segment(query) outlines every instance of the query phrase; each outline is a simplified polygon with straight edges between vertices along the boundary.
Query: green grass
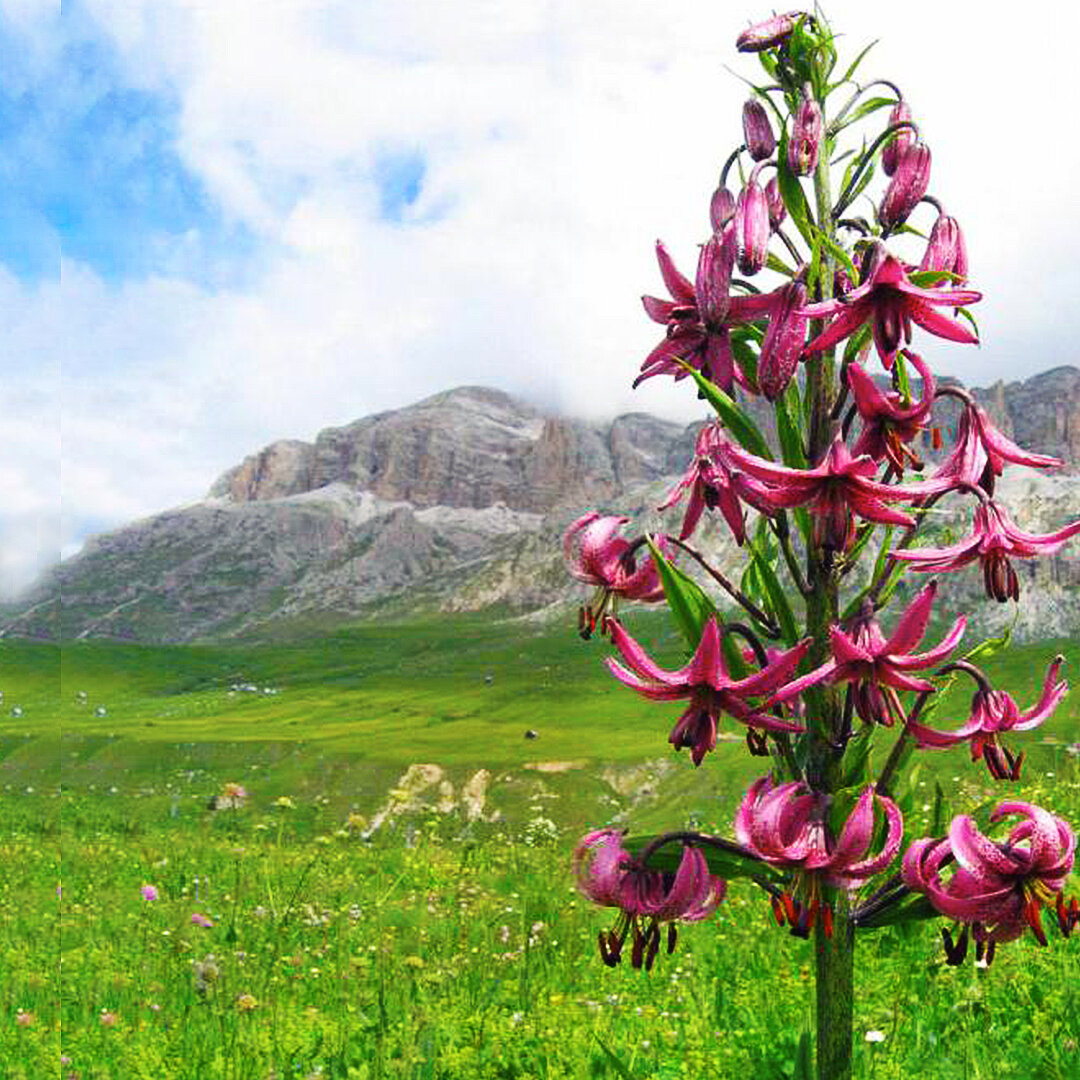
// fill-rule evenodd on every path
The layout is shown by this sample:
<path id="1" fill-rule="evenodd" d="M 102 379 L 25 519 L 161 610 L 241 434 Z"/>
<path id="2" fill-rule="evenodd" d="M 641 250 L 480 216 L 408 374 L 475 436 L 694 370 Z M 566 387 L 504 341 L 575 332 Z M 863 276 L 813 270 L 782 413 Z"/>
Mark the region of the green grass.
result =
<path id="1" fill-rule="evenodd" d="M 639 831 L 697 823 L 726 833 L 745 785 L 764 767 L 737 742 L 723 742 L 698 770 L 664 742 L 679 707 L 647 702 L 614 683 L 604 667 L 605 642 L 579 642 L 570 627 L 460 619 L 351 628 L 304 641 L 163 647 L 91 642 L 64 645 L 0 641 L 0 687 L 5 693 L 0 741 L 0 913 L 0 1075 L 17 1080 L 55 1074 L 61 1044 L 79 1078 L 433 1077 L 793 1077 L 799 1037 L 810 1023 L 811 950 L 774 926 L 762 893 L 737 882 L 714 920 L 682 931 L 678 951 L 649 974 L 603 967 L 595 950 L 596 932 L 613 920 L 575 895 L 568 867 L 570 849 L 585 829 L 621 820 Z M 889 929 L 859 937 L 857 1075 L 880 1077 L 1072 1077 L 1080 1070 L 1080 938 L 1010 944 L 989 970 L 945 967 L 933 925 L 905 933 Z M 1080 823 L 1080 768 L 1065 748 L 1080 739 L 1080 695 L 1073 694 L 1040 731 L 1011 741 L 1030 752 L 1022 784 L 998 786 L 995 798 L 1020 793 Z M 957 813 L 990 797 L 989 779 L 958 750 L 925 752 L 902 791 L 912 831 L 926 824 L 936 782 Z M 990 677 L 1027 706 L 1036 699 L 1051 656 L 1064 651 L 1075 679 L 1077 648 L 1071 641 L 1012 648 L 986 664 Z M 437 784 L 411 803 L 390 793 L 415 762 L 437 763 L 457 805 L 440 813 Z M 654 613 L 635 613 L 631 629 L 671 667 L 681 662 L 681 644 Z M 252 797 L 241 811 L 211 813 L 205 801 L 227 781 L 244 782 Z M 488 770 L 484 821 L 465 821 L 459 796 L 481 769 Z M 970 686 L 958 686 L 933 721 L 948 727 L 966 715 Z M 230 694 L 232 683 L 281 688 L 278 695 Z M 375 813 L 396 809 L 369 841 L 360 839 Z M 878 729 L 875 760 L 887 754 L 895 734 Z M 163 890 L 152 905 L 138 895 L 145 881 Z M 190 924 L 194 909 L 215 920 L 211 929 Z M 562 773 L 535 769 L 550 761 L 575 765 Z M 869 1029 L 886 1033 L 880 1045 L 862 1041 Z"/>

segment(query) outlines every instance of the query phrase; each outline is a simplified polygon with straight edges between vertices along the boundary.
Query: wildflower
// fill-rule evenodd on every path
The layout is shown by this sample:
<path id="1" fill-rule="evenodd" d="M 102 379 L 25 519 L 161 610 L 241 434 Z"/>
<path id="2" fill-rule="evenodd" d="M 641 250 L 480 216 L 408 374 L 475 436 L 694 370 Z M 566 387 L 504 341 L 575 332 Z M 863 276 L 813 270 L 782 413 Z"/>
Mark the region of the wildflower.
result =
<path id="1" fill-rule="evenodd" d="M 686 474 L 667 495 L 657 509 L 664 510 L 677 503 L 685 491 L 691 491 L 678 539 L 684 540 L 693 533 L 705 508 L 720 510 L 739 546 L 745 542 L 745 516 L 729 471 L 723 462 L 722 449 L 728 442 L 719 423 L 711 423 L 702 427 L 698 434 L 695 445 L 695 456 Z"/>
<path id="2" fill-rule="evenodd" d="M 153 884 L 144 884 L 140 889 L 141 896 L 147 901 L 155 901 L 159 899 L 159 891 Z"/>
<path id="3" fill-rule="evenodd" d="M 773 305 L 768 311 L 769 323 L 761 347 L 757 371 L 757 379 L 762 392 L 769 401 L 776 401 L 783 393 L 795 372 L 805 341 L 807 319 L 801 312 L 806 302 L 807 292 L 805 284 L 797 279 L 783 285 L 772 293 Z"/>
<path id="4" fill-rule="evenodd" d="M 738 196 L 734 220 L 738 265 L 741 273 L 752 276 L 763 269 L 767 261 L 770 232 L 770 216 L 768 200 L 757 178 L 760 165 L 753 172 Z M 715 238 L 709 243 L 719 244 Z"/>
<path id="5" fill-rule="evenodd" d="M 776 142 L 767 111 L 763 103 L 758 98 L 750 98 L 743 105 L 742 117 L 744 136 L 747 150 L 754 161 L 759 162 L 769 158 L 775 150 Z"/>
<path id="6" fill-rule="evenodd" d="M 103 1008 L 99 1017 L 99 1021 L 102 1026 L 108 1027 L 112 1027 L 116 1025 L 118 1018 L 116 1014 L 104 1008 Z"/>
<path id="7" fill-rule="evenodd" d="M 673 299 L 669 301 L 649 296 L 642 297 L 646 312 L 652 320 L 666 326 L 666 337 L 646 358 L 633 385 L 659 374 L 672 374 L 676 380 L 686 377 L 685 363 L 690 365 L 730 394 L 737 376 L 741 378 L 732 355 L 729 338 L 730 326 L 758 318 L 765 305 L 759 296 L 727 296 L 727 287 L 736 253 L 735 230 L 725 226 L 721 235 L 715 235 L 702 247 L 695 286 L 677 270 L 662 243 L 657 242 L 657 256 L 664 281 Z"/>
<path id="8" fill-rule="evenodd" d="M 288 810 L 295 809 L 296 803 L 290 796 L 282 795 L 273 801 L 272 806 L 281 809 Z"/>
<path id="9" fill-rule="evenodd" d="M 1023 713 L 1008 692 L 995 690 L 980 676 L 980 686 L 972 699 L 970 715 L 962 726 L 951 732 L 938 731 L 916 722 L 909 725 L 909 731 L 922 746 L 947 747 L 970 739 L 972 761 L 984 760 L 994 779 L 1018 779 L 1024 754 L 1015 757 L 1000 743 L 1000 736 L 1008 731 L 1029 731 L 1039 726 L 1051 715 L 1068 691 L 1068 682 L 1057 680 L 1065 658 L 1059 654 L 1048 668 L 1040 701 Z"/>
<path id="10" fill-rule="evenodd" d="M 882 169 L 886 176 L 893 176 L 904 153 L 911 145 L 915 137 L 913 130 L 909 127 L 905 127 L 896 132 L 882 149 Z M 911 122 L 912 116 L 910 108 L 902 98 L 892 108 L 888 122 L 888 126 Z"/>
<path id="11" fill-rule="evenodd" d="M 903 223 L 926 193 L 930 175 L 931 157 L 929 148 L 920 140 L 904 149 L 878 210 L 878 218 L 884 229 L 890 230 Z"/>
<path id="12" fill-rule="evenodd" d="M 877 464 L 868 456 L 853 457 L 839 434 L 818 466 L 807 470 L 795 469 L 768 461 L 730 444 L 725 451 L 728 469 L 742 471 L 765 484 L 757 493 L 756 505 L 765 513 L 774 514 L 780 509 L 806 505 L 814 517 L 817 541 L 837 552 L 846 550 L 855 539 L 854 515 L 873 522 L 913 526 L 915 521 L 909 515 L 885 504 L 892 501 L 918 499 L 936 489 L 932 487 L 914 485 L 902 487 L 880 483 L 874 479 Z"/>
<path id="13" fill-rule="evenodd" d="M 953 819 L 947 838 L 918 840 L 910 846 L 903 860 L 903 884 L 926 895 L 935 910 L 966 925 L 958 948 L 946 931 L 945 937 L 950 963 L 959 963 L 966 949 L 968 925 L 988 962 L 992 960 L 994 945 L 1019 938 L 1029 927 L 1040 945 L 1048 944 L 1041 920 L 1042 907 L 1054 903 L 1067 912 L 1062 927 L 1067 934 L 1073 925 L 1062 897 L 1063 885 L 1073 866 L 1076 838 L 1068 823 L 1034 804 L 1008 800 L 999 804 L 989 818 L 992 824 L 1008 816 L 1021 816 L 1024 820 L 1014 826 L 1005 842 L 995 842 L 982 834 L 971 817 L 963 814 Z M 942 879 L 942 871 L 955 861 L 956 867 L 949 880 Z"/>
<path id="14" fill-rule="evenodd" d="M 703 854 L 696 848 L 684 846 L 679 866 L 674 874 L 644 868 L 634 862 L 623 847 L 619 832 L 604 829 L 592 832 L 583 837 L 574 851 L 573 866 L 579 890 L 593 903 L 621 909 L 614 929 L 599 932 L 600 957 L 612 968 L 620 962 L 623 944 L 628 936 L 632 936 L 632 967 L 650 970 L 660 947 L 660 924 L 668 923 L 667 952 L 673 952 L 677 939 L 676 920 L 688 922 L 699 921 L 711 915 L 726 893 L 726 881 L 710 874 Z"/>
<path id="15" fill-rule="evenodd" d="M 865 1040 L 870 1043 L 874 1044 L 883 1042 L 885 1039 L 885 1033 L 879 1030 L 870 1030 L 865 1033 Z"/>
<path id="16" fill-rule="evenodd" d="M 956 445 L 934 474 L 934 478 L 955 485 L 964 483 L 981 486 L 988 495 L 993 495 L 995 477 L 1002 475 L 1006 462 L 1037 468 L 1052 468 L 1064 465 L 1060 459 L 1027 451 L 1015 444 L 996 428 L 985 411 L 972 401 L 968 401 L 958 420 Z"/>
<path id="17" fill-rule="evenodd" d="M 833 797 L 825 793 L 812 791 L 803 781 L 795 781 L 775 786 L 768 775 L 755 781 L 746 792 L 735 817 L 734 830 L 739 843 L 767 863 L 794 871 L 793 887 L 774 900 L 773 913 L 780 926 L 787 920 L 794 936 L 807 937 L 819 913 L 825 921 L 826 934 L 831 934 L 832 911 L 822 900 L 822 884 L 844 889 L 854 887 L 885 868 L 897 854 L 903 831 L 903 817 L 893 800 L 877 794 L 871 784 L 864 789 L 836 838 L 830 830 L 828 821 Z M 883 848 L 875 855 L 868 857 L 874 832 L 875 801 L 881 806 L 887 824 Z"/>
<path id="18" fill-rule="evenodd" d="M 941 213 L 935 221 L 930 233 L 925 251 L 919 267 L 920 271 L 943 271 L 955 274 L 961 283 L 966 280 L 968 268 L 968 259 L 966 245 L 960 226 L 952 216 Z"/>
<path id="19" fill-rule="evenodd" d="M 243 785 L 235 782 L 227 782 L 223 787 L 221 793 L 216 796 L 212 802 L 212 809 L 240 809 L 248 797 L 248 793 Z"/>
<path id="20" fill-rule="evenodd" d="M 19 1008 L 16 1015 L 15 1020 L 16 1024 L 23 1027 L 32 1027 L 35 1021 L 35 1017 L 33 1013 Z"/>
<path id="21" fill-rule="evenodd" d="M 873 339 L 884 366 L 890 370 L 902 341 L 910 345 L 912 321 L 936 336 L 963 343 L 976 344 L 978 339 L 975 333 L 962 324 L 935 311 L 934 306 L 962 307 L 981 300 L 981 293 L 964 289 L 922 288 L 911 283 L 900 262 L 886 250 L 880 242 L 876 242 L 868 258 L 866 280 L 845 296 L 810 305 L 802 310 L 805 315 L 815 319 L 837 314 L 836 319 L 816 338 L 806 346 L 806 352 L 811 353 L 829 348 L 852 334 L 868 321 L 872 323 Z"/>
<path id="22" fill-rule="evenodd" d="M 1003 507 L 989 498 L 976 507 L 972 532 L 967 538 L 951 546 L 894 552 L 892 557 L 911 563 L 914 569 L 924 572 L 943 572 L 956 570 L 978 560 L 982 568 L 986 595 L 1000 602 L 1019 599 L 1019 582 L 1009 556 L 1026 558 L 1055 554 L 1072 537 L 1080 533 L 1080 519 L 1052 533 L 1040 535 L 1028 533 L 1016 526 Z"/>
<path id="23" fill-rule="evenodd" d="M 715 748 L 717 725 L 720 715 L 725 712 L 749 727 L 769 731 L 802 732 L 802 726 L 765 712 L 747 702 L 745 698 L 767 694 L 780 686 L 806 653 L 811 639 L 806 639 L 755 673 L 741 680 L 733 680 L 728 675 L 721 646 L 721 634 L 716 617 L 712 616 L 705 624 L 699 644 L 690 662 L 684 668 L 671 672 L 661 669 L 619 623 L 612 624 L 612 640 L 630 669 L 609 658 L 606 664 L 618 680 L 651 700 L 668 701 L 689 698 L 689 705 L 679 718 L 668 739 L 678 749 L 690 746 L 693 763 L 698 766 L 707 753 Z"/>
<path id="24" fill-rule="evenodd" d="M 190 919 L 192 924 L 205 928 L 212 928 L 214 925 L 213 921 L 208 917 L 198 912 L 193 912 Z"/>
<path id="25" fill-rule="evenodd" d="M 895 719 L 907 719 L 896 691 L 933 691 L 933 684 L 908 673 L 933 666 L 946 657 L 958 644 L 966 629 L 966 616 L 960 616 L 939 644 L 926 652 L 917 655 L 913 651 L 925 634 L 937 588 L 936 580 L 930 582 L 903 612 L 891 637 L 885 639 L 870 607 L 863 610 L 847 633 L 835 625 L 829 629 L 833 656 L 816 669 L 782 688 L 767 704 L 786 701 L 822 680 L 855 682 L 854 704 L 859 714 L 868 724 L 876 721 L 890 727 Z"/>
<path id="26" fill-rule="evenodd" d="M 774 232 L 779 229 L 786 217 L 787 213 L 776 176 L 772 176 L 765 186 L 765 194 L 768 206 L 770 227 Z"/>
<path id="27" fill-rule="evenodd" d="M 655 564 L 648 556 L 637 562 L 641 541 L 632 544 L 616 534 L 630 519 L 625 517 L 604 516 L 591 512 L 574 521 L 564 534 L 563 547 L 567 569 L 576 580 L 597 587 L 594 596 L 579 610 L 579 631 L 587 639 L 599 624 L 604 634 L 609 620 L 615 616 L 617 598 L 657 603 L 664 596 Z M 656 545 L 666 556 L 667 550 L 666 540 L 659 538 Z"/>
<path id="28" fill-rule="evenodd" d="M 790 36 L 797 22 L 795 21 L 805 14 L 801 12 L 790 12 L 782 15 L 775 15 L 768 19 L 753 25 L 739 34 L 736 40 L 736 49 L 741 52 L 759 52 L 781 44 Z"/>
<path id="29" fill-rule="evenodd" d="M 806 86 L 794 117 L 792 130 L 787 147 L 787 158 L 790 171 L 797 176 L 803 176 L 811 174 L 817 166 L 824 125 L 821 107 L 812 95 L 810 87 Z"/>
<path id="30" fill-rule="evenodd" d="M 936 384 L 931 372 L 918 355 L 903 351 L 922 378 L 921 399 L 905 404 L 898 392 L 884 393 L 859 364 L 852 363 L 847 366 L 847 379 L 856 407 L 863 422 L 863 429 L 851 451 L 855 457 L 865 454 L 877 461 L 887 459 L 894 470 L 901 475 L 908 463 L 920 468 L 922 462 L 907 446 L 926 425 L 932 413 Z"/>

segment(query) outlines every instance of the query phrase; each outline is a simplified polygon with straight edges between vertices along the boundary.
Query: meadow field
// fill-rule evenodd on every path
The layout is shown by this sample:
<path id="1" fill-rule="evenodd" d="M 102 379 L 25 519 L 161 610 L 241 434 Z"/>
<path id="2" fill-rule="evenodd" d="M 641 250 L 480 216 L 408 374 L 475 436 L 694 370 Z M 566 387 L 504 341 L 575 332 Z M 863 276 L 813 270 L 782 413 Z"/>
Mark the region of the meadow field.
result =
<path id="1" fill-rule="evenodd" d="M 595 941 L 614 916 L 578 896 L 569 869 L 570 851 L 584 830 L 611 823 L 642 833 L 689 823 L 730 834 L 732 813 L 748 782 L 761 771 L 734 732 L 698 770 L 666 744 L 672 707 L 644 701 L 615 684 L 602 665 L 603 642 L 579 642 L 569 626 L 463 618 L 351 628 L 277 643 L 158 647 L 99 642 L 0 642 L 0 946 L 5 972 L 0 995 L 0 1076 L 6 1078 L 385 1078 L 798 1077 L 807 1075 L 813 948 L 776 927 L 763 892 L 737 881 L 712 920 L 682 929 L 674 955 L 661 955 L 651 973 L 603 966 Z M 1003 946 L 991 967 L 946 966 L 936 923 L 862 933 L 857 944 L 857 1072 L 864 1077 L 1070 1078 L 1080 1074 L 1080 937 Z M 991 786 L 961 750 L 924 752 L 901 795 L 914 823 L 928 823 L 938 789 L 954 813 L 1015 794 L 1040 802 L 1080 825 L 1080 694 L 1073 693 L 1041 730 L 1013 741 L 1029 752 L 1022 783 Z M 1075 642 L 1057 641 L 1012 648 L 985 664 L 994 682 L 1032 704 L 1051 656 L 1065 652 L 1074 683 L 1080 660 Z M 635 616 L 632 630 L 672 665 L 680 649 L 661 617 Z M 231 782 L 247 789 L 244 806 L 211 810 L 207 803 Z M 969 690 L 958 688 L 937 718 L 942 726 L 966 713 Z M 880 729 L 875 755 L 888 753 L 893 733 Z"/>

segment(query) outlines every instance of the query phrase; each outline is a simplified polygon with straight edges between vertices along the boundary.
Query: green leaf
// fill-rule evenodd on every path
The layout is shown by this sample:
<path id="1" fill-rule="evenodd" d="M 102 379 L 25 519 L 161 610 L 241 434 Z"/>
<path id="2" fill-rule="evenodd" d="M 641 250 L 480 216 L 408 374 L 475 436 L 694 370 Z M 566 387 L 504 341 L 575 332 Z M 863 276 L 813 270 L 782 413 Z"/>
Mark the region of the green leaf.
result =
<path id="1" fill-rule="evenodd" d="M 875 725 L 869 724 L 863 727 L 848 743 L 843 761 L 844 769 L 842 787 L 862 787 L 871 780 L 869 765 L 869 760 L 873 745 Z"/>
<path id="2" fill-rule="evenodd" d="M 897 354 L 894 364 L 894 369 L 902 402 L 904 406 L 910 405 L 912 399 L 909 375 L 906 363 L 902 355 Z"/>
<path id="3" fill-rule="evenodd" d="M 930 836 L 939 837 L 944 835 L 947 823 L 951 820 L 948 801 L 940 782 L 935 781 L 935 796 L 931 826 Z"/>
<path id="4" fill-rule="evenodd" d="M 801 421 L 802 408 L 797 381 L 793 378 L 789 383 L 784 393 L 775 404 L 777 429 L 784 464 L 792 468 L 803 469 L 808 468 L 805 452 Z"/>
<path id="5" fill-rule="evenodd" d="M 767 268 L 790 278 L 795 276 L 796 271 L 791 268 L 772 252 L 769 252 L 766 264 Z"/>
<path id="6" fill-rule="evenodd" d="M 977 337 L 981 337 L 977 322 L 975 318 L 969 310 L 965 307 L 960 307 L 956 309 L 956 314 L 965 319 L 970 323 Z"/>
<path id="7" fill-rule="evenodd" d="M 716 609 L 709 597 L 690 577 L 666 559 L 652 541 L 648 538 L 647 545 L 657 569 L 667 602 L 691 653 L 697 649 L 704 626 L 710 617 L 716 614 Z"/>
<path id="8" fill-rule="evenodd" d="M 916 270 L 907 274 L 908 278 L 911 283 L 921 288 L 930 288 L 948 282 L 959 282 L 963 280 L 959 275 L 945 270 Z"/>
<path id="9" fill-rule="evenodd" d="M 702 395 L 714 408 L 724 425 L 745 449 L 767 460 L 773 459 L 767 442 L 755 423 L 735 402 L 731 397 L 689 365 L 684 363 L 683 367 L 694 379 Z"/>
<path id="10" fill-rule="evenodd" d="M 750 387 L 757 391 L 757 373 L 758 355 L 751 346 L 748 339 L 753 327 L 744 326 L 738 329 L 742 332 L 737 336 L 733 332 L 730 339 L 730 344 L 734 360 L 738 365 Z"/>
<path id="11" fill-rule="evenodd" d="M 890 107 L 896 104 L 895 98 L 875 97 L 864 102 L 854 109 L 851 113 L 844 117 L 840 124 L 835 130 L 838 132 L 871 114 L 885 107 Z"/>
<path id="12" fill-rule="evenodd" d="M 850 65 L 842 78 L 841 83 L 844 83 L 850 80 L 862 61 L 872 48 L 877 44 L 879 39 L 875 39 L 863 48 Z"/>
<path id="13" fill-rule="evenodd" d="M 780 883 L 784 881 L 783 875 L 748 852 L 744 854 L 701 844 L 700 849 L 705 858 L 711 874 L 730 880 L 735 879 L 763 880 L 772 883 Z M 682 857 L 682 844 L 671 842 L 649 856 L 648 867 L 666 872 L 676 872 Z M 636 858 L 639 852 L 658 837 L 654 834 L 640 837 L 623 837 L 622 845 L 630 855 Z"/>
<path id="14" fill-rule="evenodd" d="M 823 246 L 837 259 L 842 263 L 853 283 L 858 281 L 858 273 L 847 251 L 838 243 L 823 233 L 819 233 Z"/>
<path id="15" fill-rule="evenodd" d="M 794 616 L 785 591 L 778 578 L 770 561 L 765 554 L 759 551 L 754 538 L 747 536 L 747 546 L 751 551 L 765 590 L 769 597 L 771 612 L 777 620 L 783 640 L 790 646 L 794 646 L 798 640 L 798 631 Z"/>
<path id="16" fill-rule="evenodd" d="M 813 1045 L 810 1032 L 804 1029 L 800 1035 L 795 1061 L 793 1080 L 813 1080 L 815 1074 L 813 1064 Z"/>
<path id="17" fill-rule="evenodd" d="M 963 659 L 970 661 L 987 659 L 1008 648 L 1019 614 L 1019 607 L 1016 607 L 1012 623 L 1006 628 L 1000 637 L 992 637 L 985 640 L 964 655 Z"/>
<path id="18" fill-rule="evenodd" d="M 786 131 L 781 134 L 780 144 L 777 153 L 777 173 L 778 185 L 785 208 L 808 246 L 813 246 L 813 218 L 806 195 L 799 180 L 791 171 L 787 162 L 787 135 Z"/>
<path id="19" fill-rule="evenodd" d="M 624 1080 L 636 1080 L 636 1078 L 615 1054 L 607 1046 L 594 1031 L 592 1035 L 607 1059 L 618 1075 Z"/>
<path id="20" fill-rule="evenodd" d="M 936 911 L 925 896 L 915 894 L 912 898 L 888 908 L 867 920 L 859 922 L 859 929 L 877 929 L 888 926 L 895 926 L 918 921 L 940 918 L 940 913 Z"/>
<path id="21" fill-rule="evenodd" d="M 869 342 L 872 330 L 870 324 L 866 323 L 848 338 L 842 358 L 842 364 L 846 365 L 854 361 L 862 350 Z"/>

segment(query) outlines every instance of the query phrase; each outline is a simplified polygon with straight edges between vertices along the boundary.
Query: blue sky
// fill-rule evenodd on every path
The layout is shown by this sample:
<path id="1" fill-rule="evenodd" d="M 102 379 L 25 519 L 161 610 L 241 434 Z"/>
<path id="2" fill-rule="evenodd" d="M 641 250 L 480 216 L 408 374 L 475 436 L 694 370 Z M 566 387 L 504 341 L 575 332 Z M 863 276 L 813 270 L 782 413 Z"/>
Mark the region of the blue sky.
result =
<path id="1" fill-rule="evenodd" d="M 276 438 L 298 438 L 465 383 L 492 384 L 552 409 L 598 418 L 636 409 L 689 420 L 700 407 L 678 388 L 653 380 L 634 393 L 629 382 L 656 337 L 638 298 L 661 288 L 652 245 L 661 236 L 685 271 L 693 267 L 719 162 L 737 139 L 744 87 L 734 72 L 757 77 L 755 64 L 730 46 L 757 9 L 690 0 L 659 19 L 648 0 L 467 0 L 454 6 L 434 0 L 228 0 L 80 0 L 51 8 L 36 0 L 0 0 L 0 373 L 23 412 L 6 416 L 8 457 L 0 466 L 0 594 L 102 528 L 202 497 L 218 473 Z M 983 18 L 984 6 L 911 0 L 901 21 L 877 6 L 839 0 L 828 9 L 850 52 L 879 37 L 866 69 L 902 83 L 934 152 L 933 190 L 965 227 L 978 288 L 983 347 L 926 355 L 934 366 L 981 385 L 1077 360 L 1070 317 L 1080 277 L 1073 255 L 1080 230 L 1071 53 L 1080 15 L 1042 0 L 1026 8 L 1027 25 L 1053 25 L 1057 31 L 1026 52 L 1009 21 Z M 63 514 L 55 496 L 63 461 Z"/>

